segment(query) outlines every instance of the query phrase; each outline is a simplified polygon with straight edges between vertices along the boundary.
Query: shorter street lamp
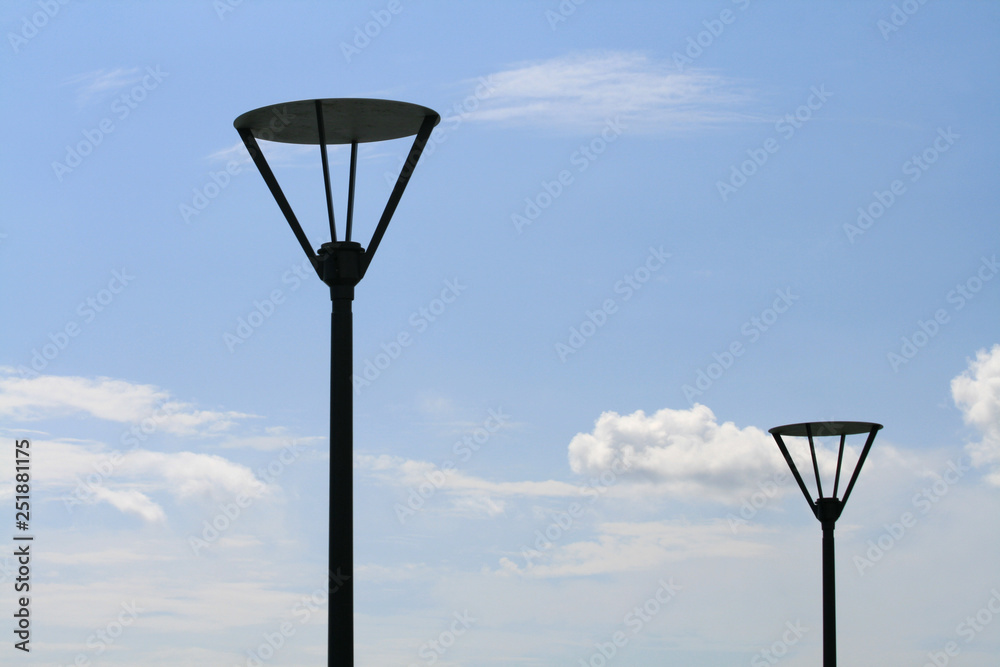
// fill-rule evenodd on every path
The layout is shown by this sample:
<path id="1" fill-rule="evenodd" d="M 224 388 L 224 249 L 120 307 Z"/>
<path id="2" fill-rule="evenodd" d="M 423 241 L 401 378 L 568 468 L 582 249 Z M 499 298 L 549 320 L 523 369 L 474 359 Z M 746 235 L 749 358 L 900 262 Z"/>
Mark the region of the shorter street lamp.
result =
<path id="1" fill-rule="evenodd" d="M 813 422 L 779 426 L 769 430 L 776 442 L 798 485 L 817 519 L 821 522 L 823 533 L 822 551 L 823 583 L 823 667 L 836 667 L 836 616 L 834 546 L 834 535 L 835 523 L 841 514 L 879 429 L 883 428 L 881 424 L 862 422 Z M 839 447 L 832 491 L 828 497 L 824 495 L 817 458 L 814 437 L 839 436 Z M 816 482 L 817 498 L 813 499 L 781 436 L 802 437 L 808 438 L 812 467 Z M 843 496 L 838 498 L 846 436 L 867 433 L 867 439 Z"/>

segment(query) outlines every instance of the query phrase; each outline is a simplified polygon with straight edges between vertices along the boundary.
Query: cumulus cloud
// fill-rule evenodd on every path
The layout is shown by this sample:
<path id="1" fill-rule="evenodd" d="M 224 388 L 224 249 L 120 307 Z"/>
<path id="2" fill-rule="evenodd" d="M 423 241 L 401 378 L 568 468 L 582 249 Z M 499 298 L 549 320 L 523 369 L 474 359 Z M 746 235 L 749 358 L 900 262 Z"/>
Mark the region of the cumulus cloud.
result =
<path id="1" fill-rule="evenodd" d="M 523 63 L 484 78 L 488 85 L 479 107 L 467 116 L 473 120 L 538 126 L 575 131 L 600 131 L 608 120 L 618 117 L 629 131 L 668 131 L 733 121 L 744 117 L 732 110 L 747 97 L 720 76 L 696 70 L 681 72 L 667 62 L 656 62 L 642 53 L 606 51 L 573 54 L 539 62 Z"/>
<path id="2" fill-rule="evenodd" d="M 648 416 L 641 410 L 627 416 L 608 411 L 601 415 L 591 433 L 579 433 L 570 441 L 568 454 L 571 469 L 579 474 L 597 475 L 616 466 L 624 468 L 623 479 L 650 483 L 669 495 L 681 498 L 733 502 L 753 492 L 758 482 L 786 468 L 771 435 L 755 427 L 738 428 L 733 422 L 718 423 L 712 411 L 704 405 L 698 404 L 683 410 L 662 409 Z"/>
<path id="3" fill-rule="evenodd" d="M 148 420 L 153 428 L 177 435 L 204 435 L 224 432 L 236 424 L 238 420 L 253 416 L 245 413 L 199 410 L 190 404 L 174 400 L 168 392 L 153 385 L 145 385 L 104 377 L 94 379 L 81 377 L 44 375 L 30 378 L 19 377 L 13 368 L 3 367 L 0 371 L 0 416 L 20 421 L 31 421 L 83 413 L 98 419 L 126 423 L 141 424 Z"/>
<path id="4" fill-rule="evenodd" d="M 991 483 L 1000 486 L 1000 437 L 1000 343 L 988 350 L 979 350 L 965 371 L 950 382 L 953 399 L 963 414 L 964 421 L 978 430 L 982 435 L 981 441 L 967 445 L 973 464 L 977 466 L 992 465 L 994 468 L 987 478 Z"/>

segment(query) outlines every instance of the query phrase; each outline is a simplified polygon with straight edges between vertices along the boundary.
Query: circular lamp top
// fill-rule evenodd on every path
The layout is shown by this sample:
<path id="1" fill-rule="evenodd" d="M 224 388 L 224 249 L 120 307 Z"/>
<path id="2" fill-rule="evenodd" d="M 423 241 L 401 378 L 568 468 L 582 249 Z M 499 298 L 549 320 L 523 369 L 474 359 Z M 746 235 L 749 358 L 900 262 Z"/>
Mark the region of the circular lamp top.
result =
<path id="1" fill-rule="evenodd" d="M 814 437 L 850 435 L 866 433 L 883 428 L 882 424 L 863 422 L 843 421 L 845 422 L 825 421 L 821 422 L 803 423 L 780 426 L 769 429 L 769 433 L 785 436 L 791 436 L 806 437 L 810 435 Z"/>
<path id="2" fill-rule="evenodd" d="M 234 122 L 235 129 L 249 129 L 255 138 L 283 143 L 319 145 L 320 141 L 316 102 L 321 104 L 326 144 L 345 144 L 383 141 L 416 135 L 426 117 L 432 116 L 436 126 L 441 117 L 429 108 L 409 103 L 377 99 L 335 98 L 331 99 L 297 101 L 263 107 L 241 114 Z"/>

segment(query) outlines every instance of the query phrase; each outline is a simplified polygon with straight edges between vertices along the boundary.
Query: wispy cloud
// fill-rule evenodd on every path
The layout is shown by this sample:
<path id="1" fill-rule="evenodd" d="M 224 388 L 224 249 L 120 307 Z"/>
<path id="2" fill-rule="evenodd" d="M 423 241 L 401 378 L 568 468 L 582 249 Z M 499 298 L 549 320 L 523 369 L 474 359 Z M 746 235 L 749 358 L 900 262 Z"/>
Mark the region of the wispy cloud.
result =
<path id="1" fill-rule="evenodd" d="M 99 485 L 93 489 L 94 498 L 99 501 L 107 502 L 124 513 L 129 513 L 137 515 L 144 520 L 151 523 L 162 522 L 166 520 L 166 515 L 163 509 L 149 497 L 135 489 L 119 490 L 110 489 Z"/>
<path id="2" fill-rule="evenodd" d="M 124 513 L 137 516 L 148 522 L 161 522 L 167 519 L 166 511 L 153 497 L 172 497 L 175 502 L 211 505 L 239 496 L 256 499 L 277 498 L 278 486 L 259 480 L 249 467 L 217 455 L 185 451 L 164 453 L 139 449 L 127 452 L 113 452 L 101 443 L 34 438 L 32 444 L 34 472 L 37 478 L 36 487 L 59 495 L 69 506 L 107 503 Z M 0 499 L 13 497 L 14 479 L 7 477 L 0 485 Z"/>
<path id="3" fill-rule="evenodd" d="M 533 554 L 537 561 L 529 566 L 521 566 L 506 557 L 500 559 L 499 574 L 515 574 L 539 578 L 605 575 L 611 573 L 658 569 L 669 563 L 690 559 L 717 557 L 740 558 L 756 557 L 766 553 L 771 547 L 748 537 L 761 529 L 755 529 L 740 537 L 736 537 L 723 520 L 698 525 L 667 521 L 632 523 L 606 523 L 598 526 L 598 534 L 595 539 L 556 545 L 551 549 Z"/>
<path id="4" fill-rule="evenodd" d="M 1000 486 L 1000 344 L 995 344 L 990 351 L 980 349 L 965 371 L 950 382 L 953 399 L 963 414 L 966 423 L 975 427 L 982 435 L 982 440 L 967 447 L 972 457 L 973 464 L 978 466 L 989 465 L 993 466 L 993 472 L 986 477 L 991 483 Z"/>
<path id="5" fill-rule="evenodd" d="M 696 70 L 681 72 L 667 61 L 656 61 L 641 53 L 611 51 L 573 54 L 539 62 L 523 63 L 485 77 L 491 88 L 478 108 L 467 116 L 472 120 L 520 125 L 531 125 L 560 131 L 598 131 L 611 119 L 619 118 L 631 131 L 648 132 L 669 132 L 719 124 L 747 118 L 737 109 L 748 100 L 748 95 L 731 81 L 712 73 Z"/>
<path id="6" fill-rule="evenodd" d="M 360 455 L 355 455 L 355 468 L 367 471 L 384 482 L 402 488 L 418 488 L 432 480 L 436 490 L 449 499 L 452 511 L 465 516 L 495 516 L 504 512 L 506 506 L 505 499 L 518 498 L 538 499 L 543 498 L 580 498 L 586 487 L 555 480 L 533 481 L 491 481 L 453 469 L 444 469 L 432 463 L 386 455 Z"/>
<path id="7" fill-rule="evenodd" d="M 193 405 L 176 400 L 168 392 L 153 385 L 145 385 L 103 377 L 93 379 L 81 377 L 44 375 L 32 378 L 20 378 L 10 367 L 0 367 L 0 416 L 21 421 L 33 421 L 82 413 L 101 420 L 126 423 L 139 423 L 147 419 L 153 419 L 158 430 L 177 435 L 209 435 L 224 432 L 236 424 L 238 420 L 254 417 L 248 414 L 230 411 L 223 412 L 197 409 Z"/>
<path id="8" fill-rule="evenodd" d="M 327 441 L 326 437 L 319 436 L 301 437 L 291 436 L 284 427 L 265 428 L 263 434 L 235 435 L 219 443 L 220 447 L 228 449 L 242 448 L 263 451 L 272 451 L 279 450 L 289 447 L 301 447 L 321 444 Z"/>
<path id="9" fill-rule="evenodd" d="M 273 168 L 292 167 L 318 167 L 321 163 L 318 145 L 293 144 L 270 141 L 260 141 L 261 148 L 269 165 Z M 216 164 L 227 164 L 233 161 L 241 165 L 252 165 L 251 157 L 242 140 L 238 140 L 232 145 L 209 154 L 205 159 Z M 327 146 L 329 163 L 333 165 L 348 165 L 350 160 L 350 146 L 337 144 Z M 376 150 L 367 145 L 359 145 L 358 161 L 381 159 L 388 156 L 395 157 L 392 153 Z"/>
<path id="10" fill-rule="evenodd" d="M 127 68 L 120 67 L 113 69 L 102 69 L 80 74 L 65 81 L 64 85 L 76 86 L 77 104 L 83 106 L 106 95 L 138 82 L 143 78 L 139 67 Z"/>

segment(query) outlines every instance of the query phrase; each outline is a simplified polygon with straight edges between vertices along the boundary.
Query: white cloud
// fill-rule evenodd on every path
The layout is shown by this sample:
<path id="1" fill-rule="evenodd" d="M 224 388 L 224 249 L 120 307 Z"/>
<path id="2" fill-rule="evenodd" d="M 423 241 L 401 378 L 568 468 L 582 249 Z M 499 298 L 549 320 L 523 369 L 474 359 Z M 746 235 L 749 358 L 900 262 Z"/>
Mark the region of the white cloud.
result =
<path id="1" fill-rule="evenodd" d="M 75 550 L 71 552 L 48 551 L 38 556 L 39 560 L 60 565 L 67 565 L 80 566 L 84 565 L 99 566 L 106 566 L 111 565 L 120 566 L 137 563 L 147 563 L 151 561 L 170 561 L 176 559 L 170 555 L 146 553 L 139 553 L 134 550 L 121 548 L 90 551 Z"/>
<path id="2" fill-rule="evenodd" d="M 162 522 L 166 520 L 166 515 L 161 507 L 144 494 L 134 489 L 120 490 L 109 489 L 105 486 L 97 486 L 92 489 L 94 495 L 97 500 L 106 501 L 124 513 L 134 513 L 144 520 L 151 523 Z"/>
<path id="3" fill-rule="evenodd" d="M 623 480 L 650 483 L 666 494 L 684 499 L 736 502 L 757 490 L 757 483 L 787 469 L 771 435 L 755 427 L 739 428 L 731 422 L 717 423 L 715 416 L 707 406 L 698 404 L 687 410 L 661 409 L 649 417 L 641 410 L 627 416 L 612 412 L 602 413 L 592 433 L 578 433 L 569 444 L 569 462 L 574 473 L 597 475 L 609 470 L 626 468 L 621 474 Z"/>
<path id="4" fill-rule="evenodd" d="M 499 574 L 516 574 L 539 578 L 553 577 L 605 575 L 610 573 L 645 570 L 655 570 L 669 563 L 692 559 L 715 557 L 744 558 L 761 556 L 771 548 L 750 539 L 746 535 L 760 533 L 761 529 L 748 529 L 742 537 L 735 536 L 726 522 L 720 520 L 705 524 L 692 524 L 668 521 L 606 523 L 598 526 L 599 534 L 595 539 L 564 544 L 535 544 L 530 561 L 525 557 L 523 566 L 508 558 L 500 559 Z"/>
<path id="5" fill-rule="evenodd" d="M 210 498 L 215 501 L 230 498 L 239 494 L 257 499 L 268 493 L 270 488 L 258 480 L 249 468 L 216 455 L 201 454 L 190 452 L 164 453 L 139 450 L 126 455 L 120 466 L 120 475 L 144 479 L 158 479 L 175 495 L 180 499 Z"/>
<path id="6" fill-rule="evenodd" d="M 444 470 L 432 463 L 385 455 L 374 456 L 368 455 L 355 455 L 355 467 L 373 471 L 382 478 L 400 485 L 414 487 L 430 482 L 439 488 L 465 493 L 486 492 L 504 496 L 543 497 L 579 497 L 583 487 L 568 483 L 553 480 L 539 481 L 494 482 L 462 473 L 454 469 Z"/>
<path id="7" fill-rule="evenodd" d="M 423 563 L 405 563 L 398 565 L 391 566 L 370 563 L 366 564 L 356 564 L 354 568 L 354 574 L 356 581 L 361 581 L 367 584 L 380 583 L 395 583 L 412 581 L 418 579 L 426 579 L 434 574 L 433 570 Z"/>
<path id="8" fill-rule="evenodd" d="M 81 74 L 66 80 L 64 85 L 72 85 L 77 87 L 77 103 L 82 106 L 99 97 L 109 92 L 113 92 L 132 84 L 139 82 L 143 76 L 138 67 L 128 68 L 119 67 L 114 69 L 101 69 Z"/>
<path id="9" fill-rule="evenodd" d="M 993 484 L 1000 485 L 1000 472 L 997 468 L 1000 463 L 1000 344 L 995 344 L 990 351 L 979 350 L 965 371 L 951 381 L 952 396 L 957 406 L 962 410 L 964 421 L 979 430 L 982 435 L 982 440 L 967 447 L 972 459 L 973 464 L 978 466 L 994 464 L 994 471 L 986 478 Z"/>
<path id="10" fill-rule="evenodd" d="M 318 167 L 321 163 L 318 145 L 307 145 L 258 140 L 267 162 L 274 169 L 292 167 Z M 206 159 L 214 163 L 225 165 L 234 160 L 241 168 L 248 168 L 256 172 L 253 162 L 242 140 L 237 140 L 233 145 L 209 154 Z M 350 157 L 349 148 L 342 145 L 329 145 L 327 149 L 329 164 L 334 165 L 348 164 Z M 369 148 L 359 148 L 359 160 L 370 159 L 384 155 L 373 156 Z"/>
<path id="11" fill-rule="evenodd" d="M 213 162 L 226 163 L 234 161 L 241 165 L 246 165 L 251 164 L 252 160 L 242 140 L 238 140 L 227 148 L 221 149 L 208 155 L 207 159 Z"/>
<path id="12" fill-rule="evenodd" d="M 167 453 L 138 450 L 112 452 L 102 443 L 32 438 L 33 471 L 37 488 L 58 493 L 67 509 L 83 504 L 108 503 L 124 513 L 136 515 L 148 522 L 161 522 L 167 519 L 165 509 L 150 496 L 157 494 L 173 497 L 177 502 L 230 502 L 239 495 L 256 499 L 276 496 L 278 486 L 260 481 L 249 467 L 215 455 L 183 451 Z M 0 499 L 13 496 L 13 481 L 11 475 L 2 475 L 7 479 L 0 483 Z"/>
<path id="13" fill-rule="evenodd" d="M 288 448 L 301 448 L 309 445 L 325 443 L 328 439 L 322 436 L 294 437 L 289 435 L 285 429 L 281 428 L 273 429 L 265 429 L 265 435 L 232 436 L 218 445 L 227 449 L 244 448 L 262 451 L 273 451 Z"/>
<path id="14" fill-rule="evenodd" d="M 373 475 L 394 486 L 410 489 L 426 497 L 439 493 L 448 498 L 453 511 L 466 516 L 496 516 L 504 513 L 506 508 L 505 498 L 581 498 L 585 487 L 555 480 L 496 482 L 466 474 L 453 468 L 443 469 L 433 463 L 386 455 L 355 455 L 355 468 L 371 471 Z"/>
<path id="15" fill-rule="evenodd" d="M 13 368 L 3 367 L 0 371 L 0 416 L 22 421 L 30 421 L 83 413 L 102 420 L 145 425 L 149 419 L 153 428 L 177 435 L 202 435 L 219 433 L 232 427 L 238 419 L 249 418 L 253 415 L 235 412 L 220 412 L 195 409 L 192 405 L 171 399 L 169 392 L 152 385 L 144 385 L 103 377 L 92 379 L 82 377 L 45 375 L 32 378 L 17 377 Z"/>
<path id="16" fill-rule="evenodd" d="M 485 78 L 490 84 L 478 108 L 467 116 L 473 120 L 533 125 L 571 131 L 600 131 L 608 120 L 619 117 L 628 131 L 651 132 L 674 131 L 746 118 L 733 110 L 748 97 L 722 77 L 697 70 L 681 72 L 668 63 L 655 61 L 640 53 L 606 51 L 574 54 L 539 62 L 523 63 Z"/>

